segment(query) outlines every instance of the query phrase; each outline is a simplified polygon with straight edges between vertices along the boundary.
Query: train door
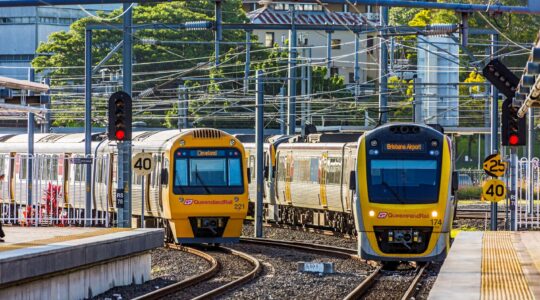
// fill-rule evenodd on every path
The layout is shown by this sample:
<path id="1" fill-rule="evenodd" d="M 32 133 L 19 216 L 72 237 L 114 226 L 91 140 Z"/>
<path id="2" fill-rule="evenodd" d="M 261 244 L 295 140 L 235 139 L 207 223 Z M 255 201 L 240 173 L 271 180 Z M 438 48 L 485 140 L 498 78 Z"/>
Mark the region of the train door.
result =
<path id="1" fill-rule="evenodd" d="M 327 187 L 328 162 L 328 152 L 326 151 L 327 152 L 323 152 L 320 158 L 319 167 L 319 173 L 318 171 L 319 177 L 319 199 L 320 203 L 323 208 L 328 208 Z"/>
<path id="2" fill-rule="evenodd" d="M 286 204 L 292 204 L 291 188 L 291 184 L 293 179 L 294 171 L 294 164 L 293 160 L 292 151 L 288 152 L 285 161 L 285 178 L 284 182 L 285 186 L 284 196 Z"/>
<path id="3" fill-rule="evenodd" d="M 343 157 L 343 165 L 342 180 L 343 184 L 341 185 L 342 201 L 344 207 L 347 212 L 350 212 L 352 209 L 352 205 L 354 190 L 350 190 L 351 180 L 351 172 L 355 172 L 355 165 L 356 167 L 355 161 L 354 148 L 345 145 Z M 351 183 L 355 185 L 355 182 Z"/>

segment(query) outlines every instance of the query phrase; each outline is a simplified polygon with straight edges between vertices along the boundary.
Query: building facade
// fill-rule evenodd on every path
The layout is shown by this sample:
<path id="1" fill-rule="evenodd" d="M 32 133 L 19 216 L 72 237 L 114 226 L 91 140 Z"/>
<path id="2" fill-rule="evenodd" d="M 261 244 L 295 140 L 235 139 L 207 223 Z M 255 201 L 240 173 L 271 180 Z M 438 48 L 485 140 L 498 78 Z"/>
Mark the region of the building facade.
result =
<path id="1" fill-rule="evenodd" d="M 0 42 L 0 75 L 17 79 L 28 79 L 30 64 L 36 54 L 36 50 L 40 43 L 46 42 L 48 37 L 51 33 L 64 30 L 65 31 L 69 30 L 69 26 L 75 21 L 88 15 L 85 11 L 78 6 L 33 7 L 2 8 L 0 11 Z M 107 5 L 88 5 L 84 6 L 88 12 L 94 14 L 98 11 L 110 11 L 121 6 L 117 5 L 105 4 Z"/>
<path id="2" fill-rule="evenodd" d="M 349 26 L 364 26 L 368 28 L 379 21 L 379 15 L 369 6 L 343 4 L 345 5 L 307 3 L 297 2 L 293 3 L 282 1 L 262 1 L 244 0 L 244 8 L 251 23 L 271 25 L 291 23 L 291 6 L 294 5 L 294 16 L 295 24 L 314 25 L 324 25 L 329 24 Z M 355 44 L 356 34 L 351 30 L 328 32 L 323 30 L 317 31 L 311 30 L 303 31 L 298 29 L 297 34 L 298 55 L 301 60 L 310 58 L 313 64 L 321 65 L 330 67 L 329 74 L 342 76 L 347 84 L 355 84 L 354 76 Z M 360 40 L 359 61 L 360 69 L 358 83 L 363 83 L 377 77 L 378 62 L 378 49 L 375 34 L 361 34 L 358 35 Z M 258 41 L 267 47 L 271 47 L 276 44 L 281 47 L 285 47 L 289 37 L 289 30 L 254 30 L 254 34 L 258 37 Z M 311 57 L 305 57 L 309 55 L 305 49 L 311 48 Z"/>

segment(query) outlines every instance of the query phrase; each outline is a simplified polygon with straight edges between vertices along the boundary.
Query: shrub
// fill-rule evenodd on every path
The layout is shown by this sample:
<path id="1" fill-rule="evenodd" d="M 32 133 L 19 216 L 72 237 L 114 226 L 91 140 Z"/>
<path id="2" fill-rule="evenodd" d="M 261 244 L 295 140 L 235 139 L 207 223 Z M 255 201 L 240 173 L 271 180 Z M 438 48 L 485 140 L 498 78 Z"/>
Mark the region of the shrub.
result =
<path id="1" fill-rule="evenodd" d="M 463 187 L 457 190 L 457 196 L 458 200 L 477 200 L 481 199 L 482 191 L 482 187 L 469 186 L 467 187 Z"/>

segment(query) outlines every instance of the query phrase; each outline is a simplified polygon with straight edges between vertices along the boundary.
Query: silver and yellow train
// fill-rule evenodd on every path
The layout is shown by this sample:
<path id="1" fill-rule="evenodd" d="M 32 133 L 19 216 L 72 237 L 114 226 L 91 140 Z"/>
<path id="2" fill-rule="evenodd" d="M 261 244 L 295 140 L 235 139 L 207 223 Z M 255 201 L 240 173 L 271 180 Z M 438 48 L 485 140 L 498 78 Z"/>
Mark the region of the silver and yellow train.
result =
<path id="1" fill-rule="evenodd" d="M 238 241 L 248 206 L 248 174 L 246 157 L 242 143 L 232 135 L 216 129 L 193 129 L 180 132 L 176 130 L 134 132 L 132 142 L 132 155 L 142 152 L 151 153 L 154 163 L 151 173 L 143 177 L 132 174 L 132 210 L 134 217 L 144 215 L 147 222 L 166 227 L 169 237 L 179 243 L 218 243 Z M 48 214 L 57 214 L 51 211 L 51 202 L 43 203 L 42 195 L 53 186 L 58 190 L 54 200 L 61 216 L 55 216 L 56 222 L 70 222 L 84 215 L 85 201 L 85 171 L 88 165 L 77 163 L 76 159 L 84 156 L 84 134 L 35 134 L 32 188 L 34 208 L 40 202 Z M 16 222 L 31 217 L 14 208 L 27 206 L 27 135 L 0 135 L 0 168 L 5 178 L 1 185 L 0 198 L 3 219 L 10 219 Z M 99 221 L 103 215 L 113 215 L 117 212 L 114 192 L 117 187 L 117 146 L 96 133 L 92 142 L 92 153 L 95 158 L 92 173 L 93 188 L 92 193 L 92 218 Z M 142 211 L 142 185 L 144 181 L 144 211 Z"/>
<path id="2" fill-rule="evenodd" d="M 454 180 L 453 171 L 452 146 L 449 138 L 439 131 L 429 126 L 410 124 L 390 124 L 367 132 L 358 139 L 353 135 L 342 135 L 338 138 L 330 138 L 331 143 L 317 138 L 315 142 L 297 142 L 297 137 L 270 138 L 265 145 L 265 192 L 264 203 L 268 219 L 295 225 L 308 225 L 328 227 L 337 231 L 358 234 L 359 253 L 363 258 L 387 261 L 400 260 L 428 261 L 442 259 L 448 251 L 450 233 L 456 201 L 453 194 Z M 245 143 L 252 171 L 255 164 L 255 144 Z M 249 195 L 254 196 L 255 187 L 253 179 Z"/>

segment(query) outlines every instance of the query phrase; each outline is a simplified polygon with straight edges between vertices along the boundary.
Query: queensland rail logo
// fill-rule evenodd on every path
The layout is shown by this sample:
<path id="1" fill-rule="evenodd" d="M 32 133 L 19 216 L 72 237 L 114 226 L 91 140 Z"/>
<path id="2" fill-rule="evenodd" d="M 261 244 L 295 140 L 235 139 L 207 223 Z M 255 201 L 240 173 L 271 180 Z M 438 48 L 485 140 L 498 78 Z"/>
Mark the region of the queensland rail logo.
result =
<path id="1" fill-rule="evenodd" d="M 193 200 L 191 199 L 187 199 L 184 201 L 184 205 L 189 205 L 193 204 Z"/>
<path id="2" fill-rule="evenodd" d="M 380 219 L 385 219 L 388 215 L 388 213 L 386 212 L 379 212 L 378 216 L 376 217 Z"/>

